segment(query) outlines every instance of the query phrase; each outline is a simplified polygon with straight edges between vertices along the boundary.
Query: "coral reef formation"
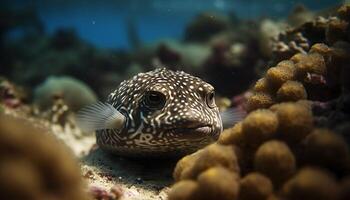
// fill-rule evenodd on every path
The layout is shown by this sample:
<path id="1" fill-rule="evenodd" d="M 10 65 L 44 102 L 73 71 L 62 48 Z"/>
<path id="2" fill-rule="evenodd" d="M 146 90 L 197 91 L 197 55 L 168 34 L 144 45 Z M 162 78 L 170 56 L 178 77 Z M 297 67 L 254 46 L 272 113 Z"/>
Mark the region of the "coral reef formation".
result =
<path id="1" fill-rule="evenodd" d="M 321 16 L 298 5 L 285 21 L 265 18 L 253 21 L 210 13 L 199 14 L 187 27 L 182 41 L 161 41 L 148 45 L 141 44 L 135 36 L 135 48 L 133 52 L 99 49 L 83 40 L 71 29 L 61 29 L 49 34 L 43 32 L 43 25 L 34 11 L 24 11 L 15 16 L 11 10 L 2 13 L 0 36 L 0 72 L 9 79 L 26 87 L 22 88 L 0 77 L 0 113 L 11 111 L 25 111 L 18 115 L 34 117 L 34 122 L 0 115 L 0 179 L 0 199 L 88 199 L 80 175 L 79 167 L 64 147 L 44 131 L 27 123 L 38 125 L 41 119 L 53 130 L 55 136 L 69 146 L 77 156 L 83 156 L 81 163 L 84 178 L 98 185 L 89 187 L 90 195 L 96 199 L 109 199 L 146 197 L 138 191 L 147 191 L 150 198 L 165 198 L 171 177 L 161 174 L 163 161 L 155 161 L 151 167 L 102 154 L 96 146 L 86 148 L 87 144 L 95 144 L 94 138 L 90 136 L 90 143 L 86 143 L 85 136 L 71 118 L 77 109 L 96 100 L 96 96 L 105 97 L 118 83 L 136 73 L 164 65 L 172 69 L 179 69 L 203 77 L 215 86 L 217 93 L 227 97 L 219 98 L 218 105 L 222 111 L 228 107 L 237 106 L 248 111 L 246 118 L 234 126 L 223 131 L 218 141 L 179 160 L 172 174 L 176 182 L 167 195 L 170 200 L 212 199 L 251 200 L 278 200 L 309 200 L 324 199 L 341 200 L 350 199 L 350 155 L 349 151 L 350 137 L 350 84 L 349 80 L 350 46 L 350 6 L 344 6 L 330 16 Z M 6 40 L 5 35 L 15 28 L 24 27 L 34 30 L 17 41 Z M 30 102 L 31 95 L 42 110 L 26 103 Z M 257 80 L 250 91 L 246 91 L 253 80 Z M 76 79 L 86 82 L 97 94 L 93 93 L 89 87 Z M 49 78 L 44 82 L 48 76 L 61 76 L 61 78 Z M 164 180 L 155 180 L 157 175 Z M 293 27 L 286 28 L 286 22 Z M 29 92 L 37 88 L 33 95 Z"/>
<path id="2" fill-rule="evenodd" d="M 324 57 L 319 53 L 322 49 L 319 48 L 329 48 L 321 44 L 315 44 L 307 55 L 302 53 L 296 54 L 289 60 L 285 60 L 280 62 L 275 66 L 268 69 L 265 76 L 259 80 L 258 80 L 253 89 L 254 95 L 248 99 L 247 106 L 247 110 L 250 111 L 261 108 L 267 108 L 277 102 L 294 101 L 306 99 L 312 99 L 312 90 L 314 85 L 321 85 L 323 82 L 315 80 L 315 77 L 322 77 L 326 76 L 326 62 Z"/>
<path id="3" fill-rule="evenodd" d="M 240 184 L 239 199 L 242 200 L 262 200 L 266 199 L 272 194 L 273 190 L 273 186 L 270 180 L 265 176 L 261 174 L 256 172 L 253 172 L 248 174 L 240 180 Z"/>
<path id="4" fill-rule="evenodd" d="M 330 174 L 323 170 L 312 168 L 303 168 L 292 178 L 283 186 L 282 192 L 281 196 L 287 199 L 307 199 L 314 200 L 318 199 L 323 200 L 338 199 L 338 186 L 335 179 Z"/>
<path id="5" fill-rule="evenodd" d="M 63 77 L 48 77 L 45 82 L 40 85 L 35 89 L 34 96 L 34 101 L 42 110 L 46 110 L 52 106 L 55 99 L 60 98 L 67 104 L 69 108 L 75 111 L 79 110 L 84 106 L 91 104 L 97 101 L 97 98 L 94 92 L 85 84 L 83 82 L 73 78 L 69 77 L 61 76 Z"/>
<path id="6" fill-rule="evenodd" d="M 0 175 L 1 179 L 0 190 L 0 199 L 26 199 L 30 200 L 41 199 L 70 199 L 85 200 L 90 199 L 89 195 L 84 191 L 84 185 L 82 181 L 78 164 L 66 147 L 50 135 L 46 130 L 39 127 L 35 127 L 28 121 L 1 114 L 0 119 Z"/>
<path id="7" fill-rule="evenodd" d="M 348 39 L 346 35 L 348 23 L 347 9 L 344 5 L 334 16 L 328 17 L 321 16 L 313 17 L 311 13 L 306 19 L 314 18 L 314 20 L 308 21 L 302 20 L 301 19 L 302 23 L 298 22 L 299 26 L 285 30 L 275 39 L 272 45 L 273 47 L 273 63 L 277 63 L 282 60 L 287 59 L 297 53 L 304 53 L 308 51 L 314 44 L 319 43 L 324 43 L 327 45 L 333 45 L 339 41 L 347 41 Z M 302 7 L 298 6 L 295 11 L 298 13 L 310 13 Z M 327 16 L 335 14 L 326 13 Z M 298 16 L 294 14 L 293 16 Z"/>
<path id="8" fill-rule="evenodd" d="M 350 6 L 343 6 L 338 11 L 337 16 L 325 18 L 320 25 L 319 18 L 291 31 L 297 33 L 301 30 L 310 38 L 313 31 L 325 33 L 310 41 L 302 40 L 311 47 L 306 46 L 298 52 L 294 51 L 284 58 L 279 60 L 275 66 L 269 68 L 264 76 L 256 82 L 252 89 L 252 95 L 248 98 L 246 108 L 249 113 L 243 120 L 231 128 L 224 130 L 217 142 L 181 159 L 177 164 L 173 176 L 177 182 L 169 194 L 169 199 L 207 199 L 206 196 L 198 196 L 198 194 L 206 194 L 210 187 L 217 187 L 213 193 L 225 199 L 231 193 L 230 199 L 285 199 L 289 200 L 304 199 L 310 200 L 317 199 L 345 199 L 349 193 L 345 191 L 348 186 L 347 178 L 350 172 L 350 160 L 349 141 L 345 136 L 344 129 L 348 124 L 349 109 L 347 109 L 349 91 L 348 80 L 343 76 L 349 76 L 349 69 L 347 65 L 349 57 L 349 38 L 344 35 L 349 35 L 348 23 L 350 18 Z M 224 168 L 232 174 L 220 179 L 215 179 L 217 168 Z M 211 181 L 205 182 L 212 185 L 201 188 L 201 177 L 206 176 L 211 173 Z M 222 192 L 219 186 L 230 183 Z M 342 125 L 343 131 L 338 131 L 340 121 Z M 181 192 L 186 187 L 186 193 Z"/>
<path id="9" fill-rule="evenodd" d="M 239 189 L 238 178 L 235 173 L 231 172 L 231 171 L 220 166 L 217 166 L 203 171 L 196 179 L 198 181 L 188 180 L 180 181 L 179 183 L 175 184 L 173 189 L 169 195 L 169 199 L 175 199 L 173 200 L 184 199 L 182 200 L 191 199 L 217 199 L 215 198 L 226 200 L 237 199 Z"/>
<path id="10" fill-rule="evenodd" d="M 294 103 L 282 103 L 273 105 L 270 109 L 259 109 L 250 113 L 242 122 L 223 132 L 218 142 L 181 159 L 175 168 L 174 177 L 178 182 L 174 187 L 181 186 L 183 181 L 190 182 L 196 188 L 182 199 L 194 199 L 192 195 L 206 191 L 197 186 L 201 176 L 211 169 L 223 167 L 232 173 L 231 177 L 236 177 L 235 182 L 225 190 L 240 186 L 239 198 L 233 195 L 230 199 L 266 199 L 272 195 L 272 191 L 288 199 L 299 199 L 303 197 L 307 199 L 318 199 L 320 194 L 312 194 L 317 190 L 322 189 L 327 192 L 326 186 L 330 184 L 329 192 L 325 199 L 337 199 L 332 197 L 337 197 L 339 187 L 334 178 L 328 178 L 334 176 L 343 177 L 350 173 L 350 154 L 348 146 L 343 138 L 330 130 L 322 129 L 315 129 L 312 120 L 311 107 L 302 101 Z M 298 170 L 299 167 L 312 165 L 330 171 L 334 175 L 326 175 L 322 172 L 315 171 L 304 173 L 303 169 Z M 177 195 L 181 191 L 174 190 L 169 195 L 170 199 Z M 308 186 L 303 184 L 304 175 L 311 181 Z M 212 186 L 226 181 L 213 179 Z M 205 199 L 204 197 L 195 196 L 195 199 Z M 239 179 L 243 174 L 245 178 Z M 297 121 L 294 117 L 300 117 Z M 257 184 L 261 182 L 265 184 Z"/>

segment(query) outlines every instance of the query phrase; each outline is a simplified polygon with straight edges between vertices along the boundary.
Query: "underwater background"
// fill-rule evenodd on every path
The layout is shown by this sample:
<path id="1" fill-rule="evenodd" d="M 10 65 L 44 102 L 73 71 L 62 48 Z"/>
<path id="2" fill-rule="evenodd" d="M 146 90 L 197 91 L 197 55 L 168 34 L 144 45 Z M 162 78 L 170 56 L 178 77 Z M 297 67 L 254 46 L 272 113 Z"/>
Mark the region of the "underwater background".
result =
<path id="1" fill-rule="evenodd" d="M 350 5 L 349 0 L 130 0 L 2 0 L 0 10 L 0 199 L 28 200 L 51 199 L 87 199 L 105 200 L 130 199 L 208 200 L 212 199 L 233 200 L 342 200 L 350 199 L 350 27 Z M 94 133 L 83 131 L 76 122 L 76 113 L 84 107 L 98 101 L 105 101 L 110 93 L 122 82 L 141 72 L 146 72 L 162 67 L 174 70 L 181 70 L 198 77 L 214 86 L 216 104 L 221 113 L 234 109 L 244 115 L 224 129 L 217 141 L 191 154 L 169 159 L 129 158 L 110 154 L 104 151 L 97 145 Z"/>
<path id="2" fill-rule="evenodd" d="M 295 26 L 315 17 L 319 13 L 325 16 L 343 2 L 339 1 L 329 1 L 325 0 L 313 1 L 278 1 L 274 0 L 262 1 L 227 1 L 223 0 L 159 1 L 148 0 L 114 1 L 16 1 L 2 1 L 1 56 L 1 72 L 8 76 L 13 77 L 14 81 L 29 87 L 36 87 L 51 75 L 68 75 L 82 80 L 90 85 L 100 97 L 105 97 L 118 83 L 136 73 L 154 68 L 156 59 L 161 61 L 158 65 L 164 64 L 173 69 L 181 69 L 203 78 L 213 84 L 221 95 L 234 95 L 246 90 L 249 83 L 257 79 L 257 72 L 269 59 L 273 50 L 267 40 L 276 36 L 285 27 L 284 20 Z M 227 62 L 220 60 L 219 56 L 234 57 Z M 227 80 L 238 80 L 229 86 L 225 84 Z M 218 52 L 216 56 L 211 53 L 216 48 Z M 215 74 L 211 73 L 215 64 Z"/>
<path id="3" fill-rule="evenodd" d="M 232 1 L 224 0 L 193 0 L 187 1 L 183 0 L 175 1 L 149 0 L 111 1 L 43 1 L 25 1 L 21 0 L 9 1 L 4 0 L 2 4 L 3 9 L 10 8 L 20 10 L 31 10 L 42 24 L 43 31 L 48 34 L 52 34 L 60 28 L 73 28 L 81 38 L 101 48 L 128 49 L 135 47 L 130 40 L 130 28 L 133 28 L 141 43 L 151 43 L 163 38 L 182 39 L 187 24 L 198 14 L 209 11 L 220 13 L 226 15 L 233 15 L 242 19 L 255 19 L 263 17 L 267 17 L 276 19 L 281 18 L 286 18 L 291 11 L 296 5 L 301 4 L 305 5 L 309 9 L 315 11 L 342 4 L 341 0 L 330 1 L 332 0 L 305 1 L 271 0 L 261 1 L 247 0 L 249 1 L 239 0 Z M 12 37 L 19 33 L 14 30 Z"/>

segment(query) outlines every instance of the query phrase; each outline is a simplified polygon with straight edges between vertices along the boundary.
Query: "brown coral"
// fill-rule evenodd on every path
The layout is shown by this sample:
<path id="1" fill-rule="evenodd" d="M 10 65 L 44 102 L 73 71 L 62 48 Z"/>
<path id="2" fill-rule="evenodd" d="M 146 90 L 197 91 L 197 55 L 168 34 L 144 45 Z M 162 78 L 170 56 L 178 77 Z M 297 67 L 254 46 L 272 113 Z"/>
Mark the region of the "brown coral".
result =
<path id="1" fill-rule="evenodd" d="M 290 101 L 296 101 L 304 99 L 307 99 L 307 95 L 306 91 L 304 87 L 300 82 L 294 81 L 287 81 L 279 88 L 276 95 L 279 102 Z"/>
<path id="2" fill-rule="evenodd" d="M 300 141 L 304 138 L 309 134 L 313 127 L 313 117 L 310 108 L 302 104 L 294 103 L 280 103 L 282 104 L 277 104 L 271 107 L 272 110 L 276 112 L 279 122 L 279 126 L 278 131 L 282 138 L 289 143 L 295 143 Z"/>
<path id="3" fill-rule="evenodd" d="M 332 176 L 321 170 L 312 168 L 303 168 L 291 179 L 283 186 L 282 193 L 285 198 L 289 200 L 298 200 L 302 199 L 313 200 L 324 200 L 337 199 L 338 191 L 337 183 Z"/>
<path id="4" fill-rule="evenodd" d="M 279 63 L 278 63 L 276 67 L 272 67 L 267 71 L 266 76 L 267 80 L 273 85 L 273 87 L 279 88 L 282 84 L 289 80 L 294 80 L 295 76 L 295 68 L 293 63 L 289 61 L 283 61 Z"/>
<path id="5" fill-rule="evenodd" d="M 280 33 L 278 37 L 273 40 L 272 47 L 273 54 L 274 59 L 273 60 L 277 61 L 277 62 L 281 60 L 290 58 L 293 55 L 297 53 L 305 53 L 310 47 L 309 41 L 308 40 L 303 33 L 299 31 L 295 31 L 288 29 L 284 32 Z"/>
<path id="6" fill-rule="evenodd" d="M 325 75 L 326 73 L 326 66 L 325 61 L 322 55 L 317 53 L 308 53 L 310 54 L 302 55 L 298 54 L 292 57 L 291 60 L 296 63 L 295 65 L 299 79 L 301 79 L 305 78 L 306 74 L 309 73 L 314 74 Z"/>
<path id="7" fill-rule="evenodd" d="M 248 98 L 247 103 L 247 109 L 248 111 L 252 111 L 261 108 L 268 108 L 275 103 L 275 102 L 272 96 L 268 94 L 264 93 L 256 93 L 254 94 Z"/>
<path id="8" fill-rule="evenodd" d="M 242 125 L 242 130 L 244 139 L 246 144 L 250 146 L 256 147 L 258 146 L 269 139 L 273 137 L 277 130 L 278 126 L 278 119 L 276 114 L 269 110 L 261 109 L 252 112 L 243 120 Z"/>
<path id="9" fill-rule="evenodd" d="M 197 181 L 189 180 L 184 180 L 177 183 L 173 186 L 168 196 L 168 200 L 207 200 L 216 199 L 229 200 L 233 200 L 237 199 L 239 190 L 238 175 L 222 167 L 213 167 L 204 171 L 198 176 Z"/>
<path id="10" fill-rule="evenodd" d="M 269 82 L 270 81 L 267 81 L 265 77 L 260 79 L 255 83 L 253 90 L 256 92 L 266 93 L 269 94 L 273 94 L 275 91 L 272 86 Z"/>
<path id="11" fill-rule="evenodd" d="M 277 188 L 289 178 L 293 175 L 296 169 L 296 163 L 294 155 L 286 144 L 280 141 L 274 140 L 267 142 L 260 146 L 255 155 L 254 162 L 255 169 L 269 177 Z"/>
<path id="12" fill-rule="evenodd" d="M 182 159 L 177 165 L 174 172 L 174 176 L 175 180 L 190 179 L 196 179 L 199 174 L 205 170 L 211 167 L 217 166 L 221 166 L 225 167 L 231 171 L 239 173 L 239 167 L 236 155 L 234 151 L 234 148 L 230 146 L 226 146 L 214 143 L 214 144 L 210 145 L 206 147 L 196 155 L 191 155 L 186 159 Z M 192 159 L 192 162 L 194 157 L 195 163 L 191 162 Z"/>
<path id="13" fill-rule="evenodd" d="M 243 140 L 242 126 L 242 122 L 239 122 L 236 124 L 231 128 L 226 129 L 221 133 L 219 138 L 218 141 L 219 144 L 227 145 L 231 144 L 238 145 L 242 145 L 244 141 Z"/>
<path id="14" fill-rule="evenodd" d="M 78 165 L 64 146 L 57 141 L 44 130 L 39 128 L 32 127 L 28 121 L 11 117 L 4 115 L 0 115 L 0 178 L 2 181 L 0 185 L 0 198 L 3 199 L 60 199 L 90 199 L 83 190 L 83 186 Z"/>
<path id="15" fill-rule="evenodd" d="M 350 43 L 348 23 L 350 18 L 350 6 L 344 6 L 338 11 L 340 16 L 326 18 L 320 17 L 303 25 L 299 28 L 287 31 L 285 41 L 279 41 L 288 47 L 282 59 L 289 59 L 280 62 L 268 70 L 265 76 L 257 81 L 247 102 L 247 110 L 250 112 L 245 119 L 231 128 L 224 131 L 218 140 L 219 144 L 228 146 L 235 150 L 235 155 L 240 165 L 240 175 L 244 177 L 240 182 L 240 190 L 239 199 L 284 199 L 288 200 L 305 199 L 309 200 L 318 199 L 348 199 L 349 178 L 343 178 L 349 175 L 350 163 L 349 147 L 345 139 L 330 130 L 316 129 L 317 126 L 336 126 L 338 121 L 344 122 L 342 127 L 348 127 L 349 111 L 349 99 L 348 68 Z M 194 166 L 199 159 L 205 160 L 208 154 L 201 153 L 204 149 L 198 152 L 196 159 L 188 159 L 186 165 Z M 273 184 L 275 191 L 268 187 L 270 180 Z M 346 133 L 348 129 L 341 129 L 337 126 L 339 132 Z M 338 184 L 333 175 L 343 181 Z M 257 173 L 261 173 L 264 178 L 257 178 Z M 326 119 L 332 122 L 321 123 Z M 221 164 L 213 166 L 227 167 Z M 297 169 L 308 165 L 308 168 Z M 229 191 L 221 191 L 223 195 Z M 202 169 L 199 175 L 204 174 Z M 276 61 L 282 60 L 280 56 Z"/>
<path id="16" fill-rule="evenodd" d="M 192 180 L 185 180 L 177 183 L 172 186 L 172 190 L 169 192 L 168 196 L 168 200 L 193 200 L 198 199 L 199 187 L 197 182 Z"/>
<path id="17" fill-rule="evenodd" d="M 331 53 L 331 48 L 326 45 L 327 44 L 321 43 L 316 43 L 318 44 L 314 44 L 311 48 L 309 52 L 312 53 L 318 53 L 322 55 L 323 56 L 329 56 Z"/>
<path id="18" fill-rule="evenodd" d="M 247 101 L 247 110 L 252 111 L 261 108 L 268 108 L 276 102 L 295 101 L 306 99 L 310 96 L 314 98 L 314 89 L 316 92 L 320 91 L 326 82 L 325 77 L 327 74 L 327 69 L 326 60 L 329 60 L 331 53 L 331 49 L 327 46 L 318 42 L 317 44 L 313 45 L 309 53 L 297 53 L 288 60 L 284 60 L 280 62 L 275 66 L 268 69 L 265 76 L 257 81 L 253 88 L 254 93 Z M 310 91 L 311 95 L 307 95 Z"/>
<path id="19" fill-rule="evenodd" d="M 242 200 L 265 200 L 272 194 L 273 190 L 273 186 L 270 180 L 270 179 L 259 173 L 258 173 L 252 172 L 254 173 L 247 174 L 240 182 L 240 188 L 239 199 Z"/>
<path id="20" fill-rule="evenodd" d="M 347 144 L 342 137 L 328 130 L 322 129 L 316 129 L 307 137 L 303 143 L 304 147 L 303 155 L 305 156 L 304 163 L 308 164 L 320 166 L 327 168 L 335 172 L 342 174 L 346 173 L 349 169 L 350 156 L 349 149 Z"/>
<path id="21" fill-rule="evenodd" d="M 330 20 L 327 28 L 325 33 L 327 40 L 327 42 L 332 43 L 334 43 L 340 40 L 346 40 L 347 36 L 347 31 L 349 23 L 347 21 L 339 19 L 340 18 L 332 18 L 334 19 Z"/>
<path id="22" fill-rule="evenodd" d="M 207 170 L 198 176 L 198 183 L 201 190 L 201 194 L 202 198 L 200 199 L 216 199 L 229 200 L 233 200 L 237 199 L 239 190 L 239 186 L 237 174 L 235 174 L 222 167 L 215 167 Z"/>
<path id="23" fill-rule="evenodd" d="M 173 173 L 173 178 L 174 176 L 175 181 L 179 181 L 180 180 L 185 178 L 183 177 L 186 173 L 186 172 L 184 173 L 185 170 L 191 169 L 196 162 L 201 152 L 202 151 L 198 151 L 196 152 L 185 156 L 177 162 L 176 166 Z"/>

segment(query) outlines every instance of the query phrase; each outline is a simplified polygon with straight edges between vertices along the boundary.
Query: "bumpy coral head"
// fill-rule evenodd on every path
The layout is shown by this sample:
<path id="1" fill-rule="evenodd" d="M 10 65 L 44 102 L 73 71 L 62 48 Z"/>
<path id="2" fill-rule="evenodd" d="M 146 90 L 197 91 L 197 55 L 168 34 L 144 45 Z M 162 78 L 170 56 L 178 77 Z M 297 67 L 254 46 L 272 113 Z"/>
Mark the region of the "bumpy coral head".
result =
<path id="1" fill-rule="evenodd" d="M 110 104 L 126 117 L 125 126 L 119 131 L 112 129 L 108 129 L 97 131 L 97 141 L 101 148 L 114 151 L 119 154 L 140 156 L 138 155 L 162 155 L 166 156 L 171 155 L 178 155 L 192 152 L 216 140 L 222 130 L 222 123 L 218 108 L 215 103 L 214 88 L 209 84 L 198 78 L 181 71 L 173 71 L 163 68 L 145 73 L 140 73 L 129 80 L 123 81 L 120 85 L 109 97 L 107 101 Z"/>

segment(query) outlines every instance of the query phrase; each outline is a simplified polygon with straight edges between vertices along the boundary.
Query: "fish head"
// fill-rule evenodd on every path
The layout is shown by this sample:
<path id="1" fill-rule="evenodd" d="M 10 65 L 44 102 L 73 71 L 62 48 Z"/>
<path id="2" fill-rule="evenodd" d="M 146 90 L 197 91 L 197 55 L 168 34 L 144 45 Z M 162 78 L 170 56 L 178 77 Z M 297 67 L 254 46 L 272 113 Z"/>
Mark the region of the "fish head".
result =
<path id="1" fill-rule="evenodd" d="M 146 73 L 141 73 L 129 80 L 122 83 L 115 93 L 108 100 L 117 106 L 120 111 L 125 113 L 128 122 L 123 133 L 124 141 L 125 146 L 132 146 L 133 152 L 144 153 L 162 153 L 166 154 L 172 152 L 176 154 L 189 153 L 194 151 L 216 140 L 222 130 L 222 123 L 218 107 L 215 103 L 215 92 L 213 86 L 199 78 L 188 74 L 182 71 L 174 71 L 163 68 Z M 121 146 L 119 143 L 119 150 L 123 148 Z"/>

